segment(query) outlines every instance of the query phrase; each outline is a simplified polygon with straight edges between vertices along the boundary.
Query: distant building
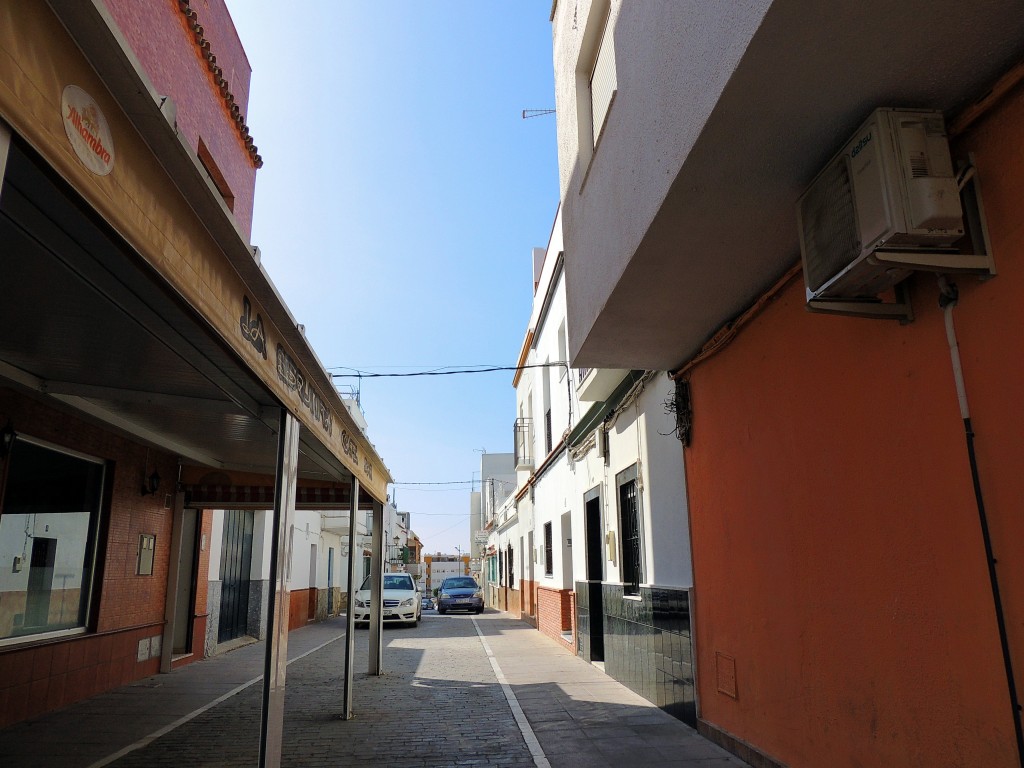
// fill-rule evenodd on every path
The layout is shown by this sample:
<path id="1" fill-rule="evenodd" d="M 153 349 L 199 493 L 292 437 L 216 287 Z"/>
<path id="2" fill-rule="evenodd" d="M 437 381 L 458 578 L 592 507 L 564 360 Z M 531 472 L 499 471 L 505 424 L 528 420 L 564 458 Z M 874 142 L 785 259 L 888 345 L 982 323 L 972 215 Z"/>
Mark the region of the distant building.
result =
<path id="1" fill-rule="evenodd" d="M 433 555 L 424 555 L 426 593 L 431 593 L 440 586 L 444 579 L 453 576 L 470 575 L 470 555 L 448 555 L 437 553 Z"/>
<path id="2" fill-rule="evenodd" d="M 470 498 L 470 542 L 471 564 L 475 564 L 473 574 L 479 582 L 482 578 L 480 567 L 486 552 L 489 524 L 494 518 L 495 512 L 512 493 L 516 487 L 516 477 L 513 453 L 484 453 L 481 457 L 480 482 L 480 491 L 472 492 Z"/>

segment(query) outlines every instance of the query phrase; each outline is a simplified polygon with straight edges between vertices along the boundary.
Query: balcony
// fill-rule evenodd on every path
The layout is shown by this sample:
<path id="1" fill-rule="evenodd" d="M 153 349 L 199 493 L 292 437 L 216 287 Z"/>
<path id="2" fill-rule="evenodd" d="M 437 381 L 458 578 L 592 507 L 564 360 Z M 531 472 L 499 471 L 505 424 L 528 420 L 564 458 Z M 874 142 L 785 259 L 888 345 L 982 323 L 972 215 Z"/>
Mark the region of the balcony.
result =
<path id="1" fill-rule="evenodd" d="M 532 419 L 527 417 L 517 418 L 514 424 L 514 439 L 515 471 L 532 470 L 534 466 L 533 447 L 533 438 Z"/>
<path id="2" fill-rule="evenodd" d="M 578 375 L 577 392 L 580 400 L 588 402 L 602 402 L 610 396 L 629 371 L 625 369 L 586 368 L 579 370 Z"/>

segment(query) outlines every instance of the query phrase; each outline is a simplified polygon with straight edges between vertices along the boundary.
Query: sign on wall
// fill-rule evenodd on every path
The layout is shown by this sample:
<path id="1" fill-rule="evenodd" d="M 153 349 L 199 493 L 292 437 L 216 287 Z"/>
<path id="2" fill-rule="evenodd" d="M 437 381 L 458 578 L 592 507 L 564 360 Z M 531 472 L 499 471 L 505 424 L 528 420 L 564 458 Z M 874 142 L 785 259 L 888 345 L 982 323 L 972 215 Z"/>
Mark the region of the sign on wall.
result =
<path id="1" fill-rule="evenodd" d="M 104 176 L 110 173 L 114 164 L 114 151 L 112 137 L 105 117 L 99 107 L 89 94 L 76 85 L 68 85 L 63 89 L 61 104 L 63 122 L 66 134 L 73 149 L 83 164 L 96 175 Z"/>

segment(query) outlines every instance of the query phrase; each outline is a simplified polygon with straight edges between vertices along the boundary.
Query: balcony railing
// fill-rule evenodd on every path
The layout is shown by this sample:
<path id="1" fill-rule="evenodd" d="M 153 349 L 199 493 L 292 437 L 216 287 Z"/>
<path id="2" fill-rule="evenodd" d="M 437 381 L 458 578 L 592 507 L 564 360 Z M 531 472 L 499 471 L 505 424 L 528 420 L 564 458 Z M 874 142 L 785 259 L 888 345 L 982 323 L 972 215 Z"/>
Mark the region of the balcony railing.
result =
<path id="1" fill-rule="evenodd" d="M 577 370 L 577 379 L 576 383 L 578 387 L 585 379 L 589 373 L 591 369 L 589 368 L 581 368 Z"/>
<path id="2" fill-rule="evenodd" d="M 533 450 L 532 419 L 527 417 L 517 418 L 514 424 L 514 438 L 513 442 L 515 454 L 515 470 L 531 470 L 534 465 Z"/>

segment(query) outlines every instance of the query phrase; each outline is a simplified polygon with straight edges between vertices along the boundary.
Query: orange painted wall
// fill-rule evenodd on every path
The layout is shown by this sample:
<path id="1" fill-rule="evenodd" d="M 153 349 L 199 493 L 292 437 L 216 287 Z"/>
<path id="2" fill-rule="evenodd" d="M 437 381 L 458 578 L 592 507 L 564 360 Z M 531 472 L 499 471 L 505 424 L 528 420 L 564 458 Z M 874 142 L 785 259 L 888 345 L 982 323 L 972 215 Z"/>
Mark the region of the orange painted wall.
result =
<path id="1" fill-rule="evenodd" d="M 911 279 L 916 320 L 904 328 L 894 322 L 812 315 L 803 309 L 803 287 L 797 280 L 726 349 L 692 372 L 694 431 L 686 456 L 696 589 L 696 648 L 701 717 L 794 768 L 817 766 L 1017 766 L 1014 731 L 977 513 L 935 277 L 921 274 Z M 988 282 L 959 276 L 961 298 L 955 316 L 977 443 L 977 454 L 1010 631 L 1018 689 L 1024 691 L 1024 514 L 1024 208 L 1024 89 L 1020 89 L 957 142 L 956 154 L 974 151 L 1000 276 Z M 736 658 L 736 699 L 719 692 L 715 656 L 719 652 Z"/>

